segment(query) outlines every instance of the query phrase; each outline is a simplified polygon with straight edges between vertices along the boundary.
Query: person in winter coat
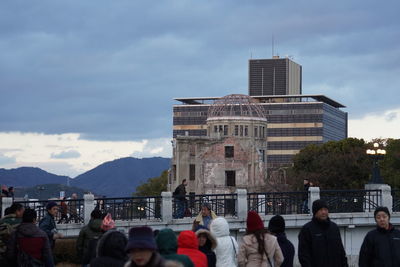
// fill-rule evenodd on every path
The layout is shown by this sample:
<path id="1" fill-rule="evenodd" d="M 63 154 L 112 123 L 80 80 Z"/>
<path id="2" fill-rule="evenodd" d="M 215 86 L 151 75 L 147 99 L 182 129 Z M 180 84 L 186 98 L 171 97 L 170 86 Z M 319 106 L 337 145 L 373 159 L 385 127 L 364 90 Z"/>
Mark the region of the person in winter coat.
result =
<path id="1" fill-rule="evenodd" d="M 46 214 L 41 220 L 39 224 L 39 228 L 45 232 L 48 236 L 51 248 L 53 249 L 55 245 L 55 240 L 63 237 L 63 235 L 57 231 L 56 224 L 54 218 L 57 215 L 58 211 L 58 207 L 56 202 L 52 201 L 51 201 L 47 203 L 46 208 L 47 212 Z"/>
<path id="2" fill-rule="evenodd" d="M 92 267 L 123 267 L 128 259 L 127 255 L 125 252 L 125 248 L 127 244 L 127 240 L 126 235 L 116 230 L 110 230 L 102 235 L 102 237 L 98 240 L 97 245 L 96 253 L 97 257 L 91 260 L 90 265 Z"/>
<path id="3" fill-rule="evenodd" d="M 348 267 L 346 255 L 342 242 L 339 229 L 337 225 L 328 218 L 328 208 L 326 204 L 323 200 L 317 200 L 313 202 L 312 208 L 313 216 L 312 220 L 304 225 L 300 231 L 298 238 L 299 242 L 298 247 L 298 255 L 300 263 L 302 267 L 318 267 L 322 266 L 327 267 Z"/>
<path id="4" fill-rule="evenodd" d="M 281 248 L 284 259 L 283 264 L 282 262 L 281 267 L 293 267 L 293 262 L 295 253 L 295 249 L 293 244 L 287 239 L 285 232 L 285 221 L 283 217 L 279 215 L 274 215 L 269 222 L 268 229 L 271 233 L 272 234 L 277 237 L 277 240 L 280 247 Z"/>
<path id="5" fill-rule="evenodd" d="M 218 217 L 216 215 L 211 209 L 211 207 L 209 203 L 203 203 L 201 209 L 201 211 L 195 219 L 192 226 L 192 231 L 196 232 L 197 230 L 201 229 L 205 229 L 209 230 L 209 226 L 212 220 Z"/>
<path id="6" fill-rule="evenodd" d="M 22 222 L 16 229 L 17 230 L 13 233 L 8 246 L 7 254 L 9 259 L 9 264 L 6 266 L 25 266 L 22 257 L 21 258 L 22 252 L 30 256 L 31 261 L 46 267 L 53 267 L 54 265 L 52 253 L 47 235 L 44 231 L 40 230 L 36 225 L 36 221 L 37 215 L 36 211 L 31 209 L 26 209 L 23 215 Z"/>
<path id="7" fill-rule="evenodd" d="M 176 211 L 176 215 L 175 213 L 174 218 L 183 218 L 187 207 L 186 191 L 185 187 L 189 184 L 188 183 L 186 179 L 183 179 L 181 184 L 177 187 L 173 193 L 177 206 Z"/>
<path id="8" fill-rule="evenodd" d="M 82 228 L 79 234 L 76 244 L 77 251 L 77 255 L 83 265 L 89 264 L 92 258 L 96 257 L 96 246 L 98 241 L 104 232 L 101 227 L 102 223 L 102 212 L 96 209 L 91 212 L 91 219 L 88 224 Z"/>
<path id="9" fill-rule="evenodd" d="M 208 265 L 208 267 L 215 267 L 216 265 L 216 256 L 214 251 L 217 246 L 217 241 L 213 234 L 209 231 L 205 229 L 201 229 L 196 232 L 197 239 L 198 237 L 199 246 L 199 250 L 204 253 L 207 257 Z"/>
<path id="10" fill-rule="evenodd" d="M 224 267 L 226 266 L 231 267 L 237 266 L 237 261 L 238 245 L 235 238 L 231 237 L 230 234 L 229 225 L 225 218 L 221 217 L 217 217 L 217 218 L 213 220 L 210 226 L 210 232 L 216 237 L 218 245 L 215 250 L 216 258 L 216 267 Z"/>
<path id="11" fill-rule="evenodd" d="M 195 267 L 208 267 L 206 255 L 199 250 L 197 237 L 193 231 L 183 231 L 179 234 L 178 239 L 178 254 L 185 255 L 187 255 L 191 260 L 194 264 Z"/>
<path id="12" fill-rule="evenodd" d="M 365 237 L 360 250 L 359 257 L 359 267 L 391 266 L 400 266 L 400 231 L 393 226 L 390 222 L 390 214 L 387 207 L 377 207 L 374 213 L 374 217 L 377 225 L 376 229 L 369 231 Z"/>
<path id="13" fill-rule="evenodd" d="M 123 266 L 128 267 L 134 267 L 138 266 L 149 267 L 165 267 L 165 261 L 157 251 L 157 246 L 154 238 L 152 228 L 145 226 L 142 227 L 134 227 L 130 229 L 129 234 L 129 239 L 125 251 L 128 253 L 130 260 Z"/>
<path id="14" fill-rule="evenodd" d="M 249 211 L 247 218 L 247 228 L 246 234 L 243 238 L 243 241 L 240 247 L 238 257 L 238 262 L 240 267 L 244 266 L 249 267 L 280 266 L 284 259 L 276 237 L 268 233 L 264 226 L 264 224 L 258 213 L 254 211 Z"/>
<path id="15" fill-rule="evenodd" d="M 8 211 L 8 214 L 4 216 L 4 217 L 0 219 L 0 224 L 16 225 L 20 224 L 22 221 L 23 214 L 25 209 L 20 203 L 13 203 L 10 207 Z"/>
<path id="16" fill-rule="evenodd" d="M 63 222 L 68 223 L 68 206 L 66 202 L 66 197 L 64 197 L 60 204 L 60 210 L 61 216 L 58 222 L 56 223 L 59 224 Z"/>
<path id="17" fill-rule="evenodd" d="M 176 234 L 174 233 L 172 229 L 166 228 L 159 231 L 156 237 L 156 241 L 160 255 L 165 259 L 167 260 L 171 260 L 176 261 L 182 263 L 184 267 L 194 267 L 193 263 L 189 257 L 185 255 L 181 255 L 177 254 L 178 245 L 177 240 Z"/>

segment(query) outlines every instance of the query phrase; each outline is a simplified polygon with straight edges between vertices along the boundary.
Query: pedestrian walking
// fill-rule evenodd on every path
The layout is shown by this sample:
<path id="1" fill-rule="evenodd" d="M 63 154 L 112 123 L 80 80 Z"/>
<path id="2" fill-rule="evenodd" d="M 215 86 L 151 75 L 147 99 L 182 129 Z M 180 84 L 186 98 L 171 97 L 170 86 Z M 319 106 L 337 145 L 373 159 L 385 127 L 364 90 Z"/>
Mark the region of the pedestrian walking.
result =
<path id="1" fill-rule="evenodd" d="M 303 181 L 304 194 L 303 199 L 302 211 L 307 214 L 309 213 L 308 200 L 309 188 L 311 185 L 309 181 L 309 179 L 305 178 Z"/>
<path id="2" fill-rule="evenodd" d="M 186 255 L 190 258 L 193 263 L 195 267 L 208 267 L 207 259 L 206 255 L 199 250 L 199 246 L 197 237 L 193 231 L 183 231 L 179 234 L 178 239 L 178 254 L 185 255 Z"/>
<path id="3" fill-rule="evenodd" d="M 186 187 L 188 183 L 186 179 L 183 179 L 181 184 L 176 188 L 173 194 L 174 197 L 177 205 L 176 210 L 175 218 L 183 218 L 186 210 L 187 208 L 186 189 L 184 188 Z"/>
<path id="4" fill-rule="evenodd" d="M 217 218 L 216 214 L 211 210 L 211 206 L 209 203 L 205 202 L 201 204 L 202 205 L 200 213 L 197 216 L 193 222 L 192 229 L 192 231 L 196 232 L 197 230 L 201 229 L 205 229 L 209 230 L 209 226 L 210 224 L 213 219 Z"/>
<path id="5" fill-rule="evenodd" d="M 342 242 L 338 226 L 330 220 L 329 215 L 328 207 L 324 200 L 314 200 L 312 207 L 313 216 L 312 220 L 304 225 L 301 230 L 298 237 L 299 241 L 298 246 L 298 255 L 301 266 L 314 267 L 348 267 L 348 264 L 345 251 Z"/>
<path id="6" fill-rule="evenodd" d="M 197 239 L 198 237 L 199 246 L 199 250 L 204 253 L 207 257 L 208 265 L 208 267 L 215 267 L 216 265 L 216 255 L 214 251 L 217 246 L 217 241 L 213 234 L 209 231 L 205 229 L 201 229 L 196 232 Z"/>
<path id="7" fill-rule="evenodd" d="M 166 228 L 161 230 L 160 230 L 156 236 L 156 241 L 159 253 L 164 259 L 169 260 L 180 262 L 185 267 L 194 267 L 194 265 L 190 258 L 186 255 L 183 255 L 177 254 L 178 244 L 176 235 L 173 231 L 172 229 Z"/>
<path id="8" fill-rule="evenodd" d="M 39 223 L 39 228 L 44 231 L 47 235 L 50 243 L 51 248 L 54 249 L 55 244 L 55 240 L 63 237 L 62 233 L 58 233 L 56 226 L 55 219 L 54 219 L 58 212 L 58 206 L 56 202 L 52 201 L 51 201 L 47 203 L 46 208 L 46 213 Z"/>
<path id="9" fill-rule="evenodd" d="M 246 232 L 245 236 L 243 238 L 242 243 L 239 249 L 238 262 L 240 267 L 254 267 L 271 266 L 277 267 L 281 265 L 284 259 L 276 237 L 272 235 L 265 229 L 264 224 L 258 213 L 254 211 L 248 212 L 246 224 L 247 225 Z"/>
<path id="10" fill-rule="evenodd" d="M 225 218 L 221 217 L 217 217 L 217 218 L 213 220 L 210 226 L 210 230 L 212 234 L 216 237 L 217 241 L 217 246 L 215 250 L 216 258 L 216 267 L 224 267 L 226 266 L 231 267 L 237 266 L 238 245 L 235 239 L 230 236 L 230 232 L 229 225 Z"/>
<path id="11" fill-rule="evenodd" d="M 295 253 L 295 249 L 293 244 L 287 238 L 285 232 L 285 221 L 283 217 L 279 215 L 276 215 L 270 219 L 268 226 L 268 229 L 271 233 L 277 237 L 277 240 L 280 247 L 281 248 L 284 259 L 283 264 L 282 262 L 281 267 L 293 267 L 293 262 Z"/>
<path id="12" fill-rule="evenodd" d="M 360 250 L 359 257 L 359 267 L 367 267 L 390 266 L 400 266 L 400 231 L 393 226 L 390 222 L 390 213 L 387 207 L 378 207 L 374 212 L 374 216 L 376 223 L 376 229 L 369 231 L 365 237 Z"/>
<path id="13" fill-rule="evenodd" d="M 90 267 L 123 267 L 128 259 L 128 257 L 125 251 L 125 248 L 127 244 L 127 240 L 126 235 L 116 230 L 110 230 L 102 235 L 100 239 L 98 240 L 97 245 L 96 257 L 90 261 Z"/>

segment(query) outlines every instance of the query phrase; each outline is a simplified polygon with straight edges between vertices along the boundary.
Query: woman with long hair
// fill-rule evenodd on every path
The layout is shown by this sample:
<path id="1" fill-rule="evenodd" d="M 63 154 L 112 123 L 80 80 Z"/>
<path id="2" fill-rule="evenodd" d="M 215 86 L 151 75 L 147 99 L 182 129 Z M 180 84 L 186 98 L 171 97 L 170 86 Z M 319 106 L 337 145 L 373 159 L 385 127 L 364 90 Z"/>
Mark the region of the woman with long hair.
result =
<path id="1" fill-rule="evenodd" d="M 281 265 L 284 259 L 276 237 L 272 235 L 265 229 L 264 224 L 259 215 L 253 211 L 249 211 L 247 218 L 247 225 L 246 234 L 243 238 L 243 241 L 240 247 L 238 255 L 238 259 L 239 267 L 266 267 L 270 266 L 277 267 Z"/>

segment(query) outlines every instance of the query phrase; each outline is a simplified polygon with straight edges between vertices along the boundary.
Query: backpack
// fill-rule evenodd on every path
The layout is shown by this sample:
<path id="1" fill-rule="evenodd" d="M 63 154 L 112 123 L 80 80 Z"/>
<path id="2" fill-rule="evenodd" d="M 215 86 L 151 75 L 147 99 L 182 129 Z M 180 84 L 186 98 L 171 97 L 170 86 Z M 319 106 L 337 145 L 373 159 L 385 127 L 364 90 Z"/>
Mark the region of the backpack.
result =
<path id="1" fill-rule="evenodd" d="M 178 195 L 179 193 L 178 186 L 173 193 L 172 195 L 174 196 L 174 197 Z"/>
<path id="2" fill-rule="evenodd" d="M 19 267 L 43 267 L 45 266 L 43 262 L 33 257 L 22 250 L 20 249 L 18 245 L 18 254 L 17 258 L 18 264 Z"/>
<path id="3" fill-rule="evenodd" d="M 13 232 L 15 231 L 18 224 L 14 225 L 11 225 L 6 223 L 2 223 L 1 225 L 0 223 L 0 259 L 5 259 L 6 257 L 6 255 L 7 245 L 10 239 Z"/>
<path id="4" fill-rule="evenodd" d="M 88 248 L 85 254 L 83 257 L 82 263 L 84 264 L 88 264 L 90 263 L 92 259 L 96 258 L 97 251 L 97 245 L 98 241 L 101 237 L 101 235 L 99 235 L 89 240 L 88 244 Z"/>

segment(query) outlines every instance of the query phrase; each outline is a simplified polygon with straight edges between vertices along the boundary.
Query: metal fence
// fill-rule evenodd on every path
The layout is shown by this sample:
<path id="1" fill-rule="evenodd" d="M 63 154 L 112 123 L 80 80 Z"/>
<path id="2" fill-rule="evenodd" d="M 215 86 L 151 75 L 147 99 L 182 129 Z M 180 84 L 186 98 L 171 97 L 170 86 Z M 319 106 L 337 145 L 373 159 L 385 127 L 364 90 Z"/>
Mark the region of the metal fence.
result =
<path id="1" fill-rule="evenodd" d="M 208 203 L 217 216 L 236 216 L 236 210 L 237 194 L 211 194 L 199 195 L 189 194 L 184 200 L 173 198 L 173 218 L 196 217 L 200 213 L 203 203 Z"/>
<path id="2" fill-rule="evenodd" d="M 308 198 L 308 193 L 303 191 L 304 192 L 276 192 L 254 193 L 247 193 L 248 210 L 256 211 L 260 214 L 300 214 L 308 212 L 307 204 Z"/>
<path id="3" fill-rule="evenodd" d="M 48 200 L 26 201 L 17 201 L 14 203 L 19 203 L 26 208 L 34 209 L 37 213 L 37 219 L 38 223 L 47 213 L 46 208 L 47 202 L 54 201 L 58 204 L 59 210 L 55 217 L 56 223 L 84 223 L 84 212 L 83 214 L 84 206 L 84 199 L 70 199 L 68 200 Z"/>
<path id="4" fill-rule="evenodd" d="M 101 198 L 95 199 L 96 208 L 101 210 L 105 214 L 109 212 L 114 220 L 120 220 L 147 219 L 145 220 L 154 219 L 161 219 L 161 208 L 162 198 L 159 196 L 151 196 L 147 197 L 141 197 L 119 198 Z"/>
<path id="5" fill-rule="evenodd" d="M 392 199 L 393 201 L 393 205 L 392 207 L 394 212 L 399 212 L 400 210 L 400 189 L 395 189 L 391 190 Z"/>
<path id="6" fill-rule="evenodd" d="M 329 212 L 332 213 L 361 212 L 368 212 L 372 211 L 379 205 L 382 194 L 381 190 L 320 190 L 320 198 L 326 202 L 329 208 Z"/>

